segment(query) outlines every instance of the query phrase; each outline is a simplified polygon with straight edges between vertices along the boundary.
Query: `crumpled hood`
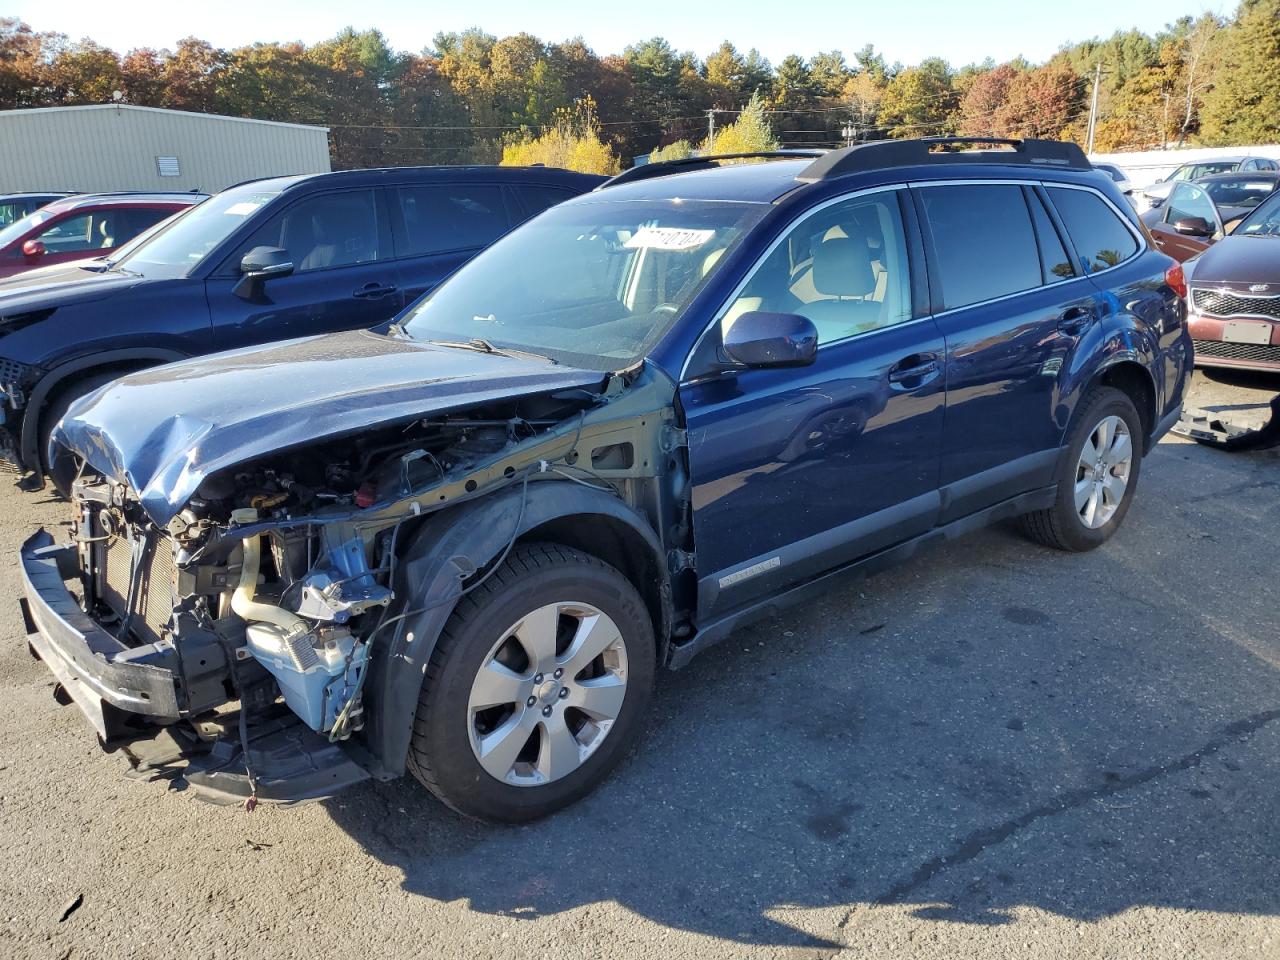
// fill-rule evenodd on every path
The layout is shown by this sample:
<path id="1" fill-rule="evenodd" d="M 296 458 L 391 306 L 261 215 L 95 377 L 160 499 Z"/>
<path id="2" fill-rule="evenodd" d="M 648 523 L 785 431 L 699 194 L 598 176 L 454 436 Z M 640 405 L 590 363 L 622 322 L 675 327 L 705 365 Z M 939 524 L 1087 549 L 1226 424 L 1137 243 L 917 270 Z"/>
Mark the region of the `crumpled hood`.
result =
<path id="1" fill-rule="evenodd" d="M 86 459 L 93 468 L 130 486 L 151 518 L 162 526 L 178 513 L 208 475 L 264 455 L 348 433 L 522 395 L 601 386 L 606 374 L 528 360 L 444 347 L 364 330 L 295 340 L 213 355 L 133 373 L 83 398 L 71 408 L 54 431 L 54 440 Z"/>

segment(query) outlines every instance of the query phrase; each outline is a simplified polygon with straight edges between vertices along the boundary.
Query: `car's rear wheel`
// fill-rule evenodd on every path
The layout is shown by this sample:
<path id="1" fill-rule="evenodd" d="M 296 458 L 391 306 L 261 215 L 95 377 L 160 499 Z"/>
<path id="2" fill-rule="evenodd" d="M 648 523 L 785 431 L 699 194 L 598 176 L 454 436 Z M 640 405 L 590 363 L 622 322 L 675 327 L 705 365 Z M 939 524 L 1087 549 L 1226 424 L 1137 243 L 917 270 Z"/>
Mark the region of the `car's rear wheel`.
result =
<path id="1" fill-rule="evenodd" d="M 1058 465 L 1056 500 L 1051 507 L 1024 515 L 1021 526 L 1032 539 L 1054 548 L 1071 551 L 1086 551 L 1105 543 L 1118 529 L 1131 504 L 1141 465 L 1143 438 L 1141 418 L 1129 397 L 1118 389 L 1102 386 L 1095 388 L 1084 398 L 1069 436 L 1066 452 Z"/>
<path id="2" fill-rule="evenodd" d="M 633 586 L 616 569 L 587 554 L 554 543 L 520 545 L 494 574 L 460 602 L 432 654 L 418 705 L 409 758 L 410 770 L 430 791 L 459 813 L 482 819 L 511 822 L 530 820 L 551 813 L 584 796 L 606 776 L 636 735 L 654 680 L 655 640 L 648 610 Z"/>

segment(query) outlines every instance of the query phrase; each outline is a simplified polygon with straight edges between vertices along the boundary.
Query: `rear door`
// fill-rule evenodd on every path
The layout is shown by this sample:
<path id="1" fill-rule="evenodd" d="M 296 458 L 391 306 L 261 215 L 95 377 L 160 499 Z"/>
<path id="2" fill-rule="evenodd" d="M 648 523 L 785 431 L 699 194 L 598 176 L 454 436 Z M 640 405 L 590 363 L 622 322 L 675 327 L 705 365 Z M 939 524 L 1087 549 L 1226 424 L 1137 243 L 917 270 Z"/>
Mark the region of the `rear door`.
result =
<path id="1" fill-rule="evenodd" d="M 378 325 L 398 313 L 404 302 L 394 261 L 386 205 L 380 189 L 369 187 L 307 194 L 274 213 L 245 240 L 205 282 L 218 350 L 271 341 Z M 292 275 L 270 279 L 261 285 L 260 294 L 251 297 L 236 292 L 240 262 L 246 252 L 260 246 L 283 248 L 288 252 L 295 269 Z"/>
<path id="2" fill-rule="evenodd" d="M 459 180 L 389 187 L 398 281 L 403 291 L 405 304 L 411 303 L 432 289 L 456 269 L 507 231 L 519 218 L 512 210 L 513 200 L 501 184 Z"/>
<path id="3" fill-rule="evenodd" d="M 941 453 L 942 522 L 947 522 L 1050 483 L 1063 428 L 1059 386 L 1071 369 L 1075 355 L 1099 341 L 1097 292 L 1071 260 L 1064 240 L 1036 186 L 1024 183 L 975 182 L 916 185 L 913 189 L 923 223 L 935 320 L 946 341 L 946 424 Z"/>
<path id="4" fill-rule="evenodd" d="M 803 217 L 754 269 L 707 335 L 716 342 L 739 315 L 750 310 L 806 315 L 819 330 L 817 360 L 806 368 L 698 370 L 702 350 L 696 351 L 679 391 L 688 429 L 700 612 L 714 617 L 847 562 L 929 530 L 938 514 L 938 473 L 943 424 L 943 339 L 913 294 L 912 264 L 921 258 L 906 190 L 888 189 L 843 199 Z"/>

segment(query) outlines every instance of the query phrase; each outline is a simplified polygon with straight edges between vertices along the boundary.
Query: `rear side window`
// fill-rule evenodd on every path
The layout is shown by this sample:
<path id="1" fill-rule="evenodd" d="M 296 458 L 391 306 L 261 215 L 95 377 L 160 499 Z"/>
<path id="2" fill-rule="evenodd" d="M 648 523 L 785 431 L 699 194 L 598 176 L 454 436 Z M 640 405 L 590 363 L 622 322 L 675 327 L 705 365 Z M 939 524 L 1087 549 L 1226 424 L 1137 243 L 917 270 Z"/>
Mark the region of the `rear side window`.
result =
<path id="1" fill-rule="evenodd" d="M 1048 187 L 1048 193 L 1064 224 L 1086 273 L 1099 272 L 1122 262 L 1135 255 L 1139 249 L 1138 241 L 1119 215 L 1099 195 L 1083 190 Z"/>
<path id="2" fill-rule="evenodd" d="M 1076 273 L 1071 263 L 1062 241 L 1039 196 L 1028 191 L 1027 198 L 1039 243 L 1043 269 L 1044 283 L 1049 284 L 1074 277 Z"/>
<path id="3" fill-rule="evenodd" d="M 1037 287 L 1042 284 L 1041 266 L 1030 214 L 1020 186 L 967 184 L 924 188 L 919 192 L 932 238 L 935 269 L 938 275 L 945 309 L 953 309 Z"/>
<path id="4" fill-rule="evenodd" d="M 404 236 L 398 239 L 398 253 L 403 256 L 416 256 L 487 247 L 511 226 L 500 186 L 492 185 L 478 185 L 458 183 L 402 187 L 395 190 L 401 210 Z"/>
<path id="5" fill-rule="evenodd" d="M 523 207 L 522 219 L 528 219 L 551 207 L 575 196 L 574 192 L 563 188 L 540 185 L 521 185 L 514 188 Z"/>

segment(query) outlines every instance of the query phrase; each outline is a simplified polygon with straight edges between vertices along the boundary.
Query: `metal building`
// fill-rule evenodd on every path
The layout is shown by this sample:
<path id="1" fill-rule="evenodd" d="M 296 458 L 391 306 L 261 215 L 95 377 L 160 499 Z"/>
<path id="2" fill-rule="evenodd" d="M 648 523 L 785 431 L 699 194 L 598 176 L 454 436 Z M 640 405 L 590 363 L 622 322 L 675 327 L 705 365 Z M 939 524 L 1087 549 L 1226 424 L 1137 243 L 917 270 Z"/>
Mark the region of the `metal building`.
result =
<path id="1" fill-rule="evenodd" d="M 327 128 L 119 104 L 109 104 L 0 111 L 0 193 L 57 190 L 89 192 L 122 191 L 217 191 L 237 182 L 258 177 L 330 171 Z"/>

